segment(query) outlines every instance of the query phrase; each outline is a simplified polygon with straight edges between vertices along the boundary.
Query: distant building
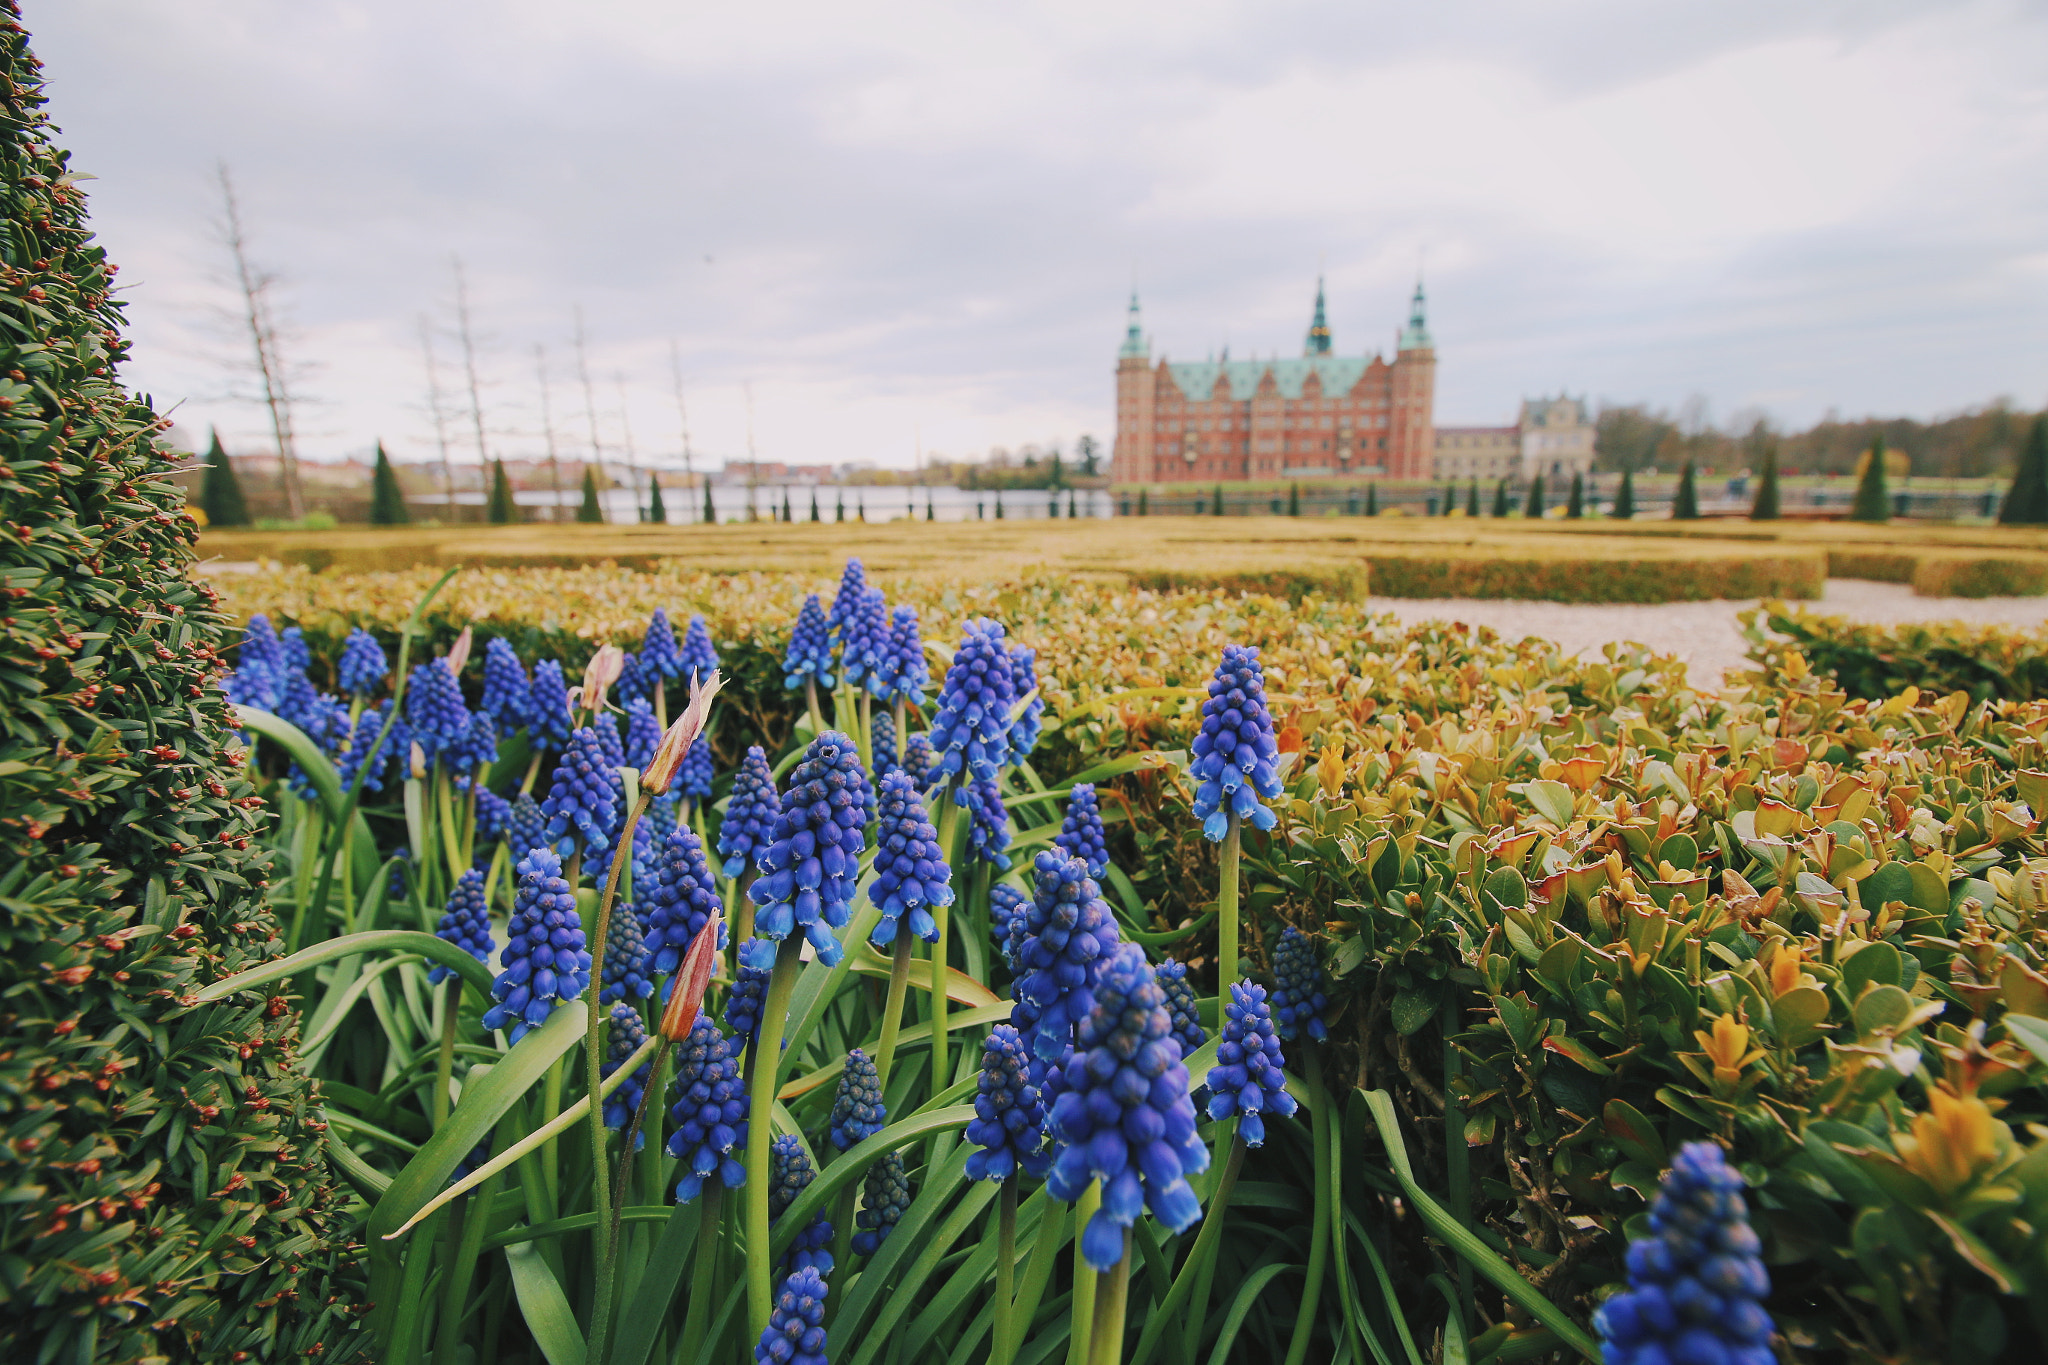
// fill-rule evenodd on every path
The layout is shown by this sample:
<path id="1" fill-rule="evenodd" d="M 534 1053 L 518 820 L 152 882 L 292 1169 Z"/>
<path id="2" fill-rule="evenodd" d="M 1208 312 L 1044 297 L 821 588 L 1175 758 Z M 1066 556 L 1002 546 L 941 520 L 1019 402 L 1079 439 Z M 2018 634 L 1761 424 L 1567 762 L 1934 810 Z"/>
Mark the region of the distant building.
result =
<path id="1" fill-rule="evenodd" d="M 1440 479 L 1496 481 L 1505 477 L 1520 482 L 1540 474 L 1552 481 L 1591 472 L 1594 455 L 1595 428 L 1584 400 L 1562 396 L 1522 401 L 1516 425 L 1499 427 L 1440 427 L 1435 430 L 1433 477 Z"/>
<path id="2" fill-rule="evenodd" d="M 1334 477 L 1427 478 L 1432 471 L 1435 354 L 1426 323 L 1424 291 L 1418 282 L 1407 327 L 1399 333 L 1392 362 L 1377 354 L 1346 357 L 1335 355 L 1320 281 L 1303 354 L 1299 359 L 1230 360 L 1226 349 L 1221 358 L 1200 362 L 1152 361 L 1135 294 L 1130 302 L 1128 331 L 1117 361 L 1117 428 L 1110 469 L 1112 481 L 1125 484 Z"/>

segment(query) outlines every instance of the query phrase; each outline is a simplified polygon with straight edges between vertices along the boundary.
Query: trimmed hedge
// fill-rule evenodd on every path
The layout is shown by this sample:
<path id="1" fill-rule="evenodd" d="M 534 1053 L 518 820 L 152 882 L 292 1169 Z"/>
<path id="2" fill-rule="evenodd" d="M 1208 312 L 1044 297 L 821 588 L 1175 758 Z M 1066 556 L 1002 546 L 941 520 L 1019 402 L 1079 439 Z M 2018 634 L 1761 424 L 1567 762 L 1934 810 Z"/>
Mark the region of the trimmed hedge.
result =
<path id="1" fill-rule="evenodd" d="M 2048 699 L 2048 634 L 1957 622 L 1884 626 L 1861 624 L 1770 601 L 1740 616 L 1749 644 L 1748 656 L 1758 666 L 1750 681 L 1774 689 L 1811 671 L 1832 678 L 1850 697 L 1885 700 L 1913 687 L 1935 694 L 1966 693 L 1976 701 Z"/>
<path id="2" fill-rule="evenodd" d="M 1562 553 L 1535 557 L 1490 557 L 1409 553 L 1370 556 L 1373 591 L 1384 597 L 1516 599 L 1570 602 L 1646 603 L 1763 597 L 1819 598 L 1827 575 L 1826 557 L 1815 550 L 1755 553 L 1731 549 L 1724 553 L 1624 556 Z"/>
<path id="3" fill-rule="evenodd" d="M 6 621 L 0 658 L 0 1133 L 0 1358 L 17 1362 L 346 1360 L 352 1356 L 354 1274 L 315 1093 L 295 1063 L 298 1023 L 282 994 L 187 1010 L 193 991 L 271 956 L 279 944 L 264 898 L 266 859 L 251 847 L 263 817 L 229 741 L 232 721 L 216 681 L 227 627 L 211 591 L 186 579 L 198 528 L 168 476 L 174 455 L 154 439 L 165 422 L 123 388 L 113 369 L 127 355 L 108 262 L 87 233 L 84 199 L 42 109 L 41 77 L 12 0 L 0 0 L 0 182 L 9 220 L 0 242 L 0 512 Z"/>
<path id="4" fill-rule="evenodd" d="M 1828 549 L 1828 576 L 1872 581 L 1910 584 L 1917 596 L 1980 598 L 1998 596 L 2048 596 L 2048 556 L 2022 554 L 1989 554 L 1964 550 L 1927 549 L 1896 551 L 1853 548 Z"/>

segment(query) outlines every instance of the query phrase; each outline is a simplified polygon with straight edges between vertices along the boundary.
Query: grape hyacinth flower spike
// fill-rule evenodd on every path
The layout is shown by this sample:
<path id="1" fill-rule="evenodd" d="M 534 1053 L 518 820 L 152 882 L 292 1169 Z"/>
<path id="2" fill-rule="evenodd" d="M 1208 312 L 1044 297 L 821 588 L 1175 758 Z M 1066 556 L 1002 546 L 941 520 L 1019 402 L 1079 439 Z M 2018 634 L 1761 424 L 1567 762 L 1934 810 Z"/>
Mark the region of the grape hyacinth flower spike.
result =
<path id="1" fill-rule="evenodd" d="M 1108 867 L 1105 828 L 1101 817 L 1096 789 L 1092 783 L 1077 783 L 1072 785 L 1060 833 L 1052 839 L 1055 846 L 1065 851 L 1067 856 L 1079 859 L 1086 863 L 1090 877 L 1101 878 Z"/>
<path id="2" fill-rule="evenodd" d="M 926 942 L 936 942 L 939 933 L 930 907 L 952 904 L 951 874 L 935 831 L 912 780 L 900 771 L 883 775 L 878 795 L 877 846 L 869 898 L 882 912 L 869 938 L 877 948 L 889 949 L 905 930 Z"/>
<path id="3" fill-rule="evenodd" d="M 816 1169 L 799 1139 L 792 1134 L 775 1137 L 770 1147 L 769 1210 L 771 1219 L 779 1218 L 816 1177 Z M 828 1220 L 820 1215 L 798 1232 L 789 1249 L 788 1266 L 797 1269 L 809 1268 L 828 1276 L 835 1263 L 829 1250 L 834 1230 Z"/>
<path id="4" fill-rule="evenodd" d="M 1030 1056 L 1024 1039 L 1013 1025 L 997 1024 L 986 1038 L 974 1105 L 976 1117 L 965 1127 L 965 1140 L 976 1149 L 968 1154 L 965 1174 L 973 1180 L 1004 1180 L 1019 1172 L 1042 1177 L 1051 1157 L 1044 1147 L 1045 1112 L 1037 1089 L 1030 1084 Z"/>
<path id="5" fill-rule="evenodd" d="M 1014 955 L 1028 920 L 1029 897 L 1013 885 L 995 882 L 989 889 L 989 902 L 992 938 L 1007 965 L 1015 972 Z"/>
<path id="6" fill-rule="evenodd" d="M 683 797 L 693 801 L 702 801 L 711 797 L 715 775 L 713 758 L 709 742 L 704 736 L 700 735 L 686 752 L 675 783 L 675 789 Z"/>
<path id="7" fill-rule="evenodd" d="M 568 746 L 573 730 L 573 717 L 570 710 L 568 686 L 560 662 L 551 659 L 541 661 L 534 666 L 526 720 L 535 747 L 560 751 Z"/>
<path id="8" fill-rule="evenodd" d="M 682 677 L 705 679 L 720 668 L 720 659 L 702 615 L 693 615 L 688 624 L 680 652 L 679 661 Z"/>
<path id="9" fill-rule="evenodd" d="M 675 972 L 696 936 L 713 917 L 719 917 L 717 946 L 724 949 L 726 938 L 722 904 L 695 831 L 680 824 L 663 840 L 652 869 L 651 884 L 635 893 L 647 919 L 646 946 L 654 975 L 668 975 Z"/>
<path id="10" fill-rule="evenodd" d="M 722 876 L 738 877 L 770 844 L 775 821 L 780 813 L 780 798 L 762 747 L 751 745 L 738 770 L 718 836 L 717 851 L 723 861 Z"/>
<path id="11" fill-rule="evenodd" d="M 675 633 L 663 609 L 657 607 L 652 614 L 638 657 L 639 665 L 650 682 L 657 677 L 664 682 L 675 681 L 683 676 L 683 662 Z"/>
<path id="12" fill-rule="evenodd" d="M 470 731 L 470 718 L 457 681 L 445 658 L 435 658 L 414 668 L 406 689 L 405 714 L 411 739 L 421 747 L 430 763 L 445 749 L 462 744 Z"/>
<path id="13" fill-rule="evenodd" d="M 265 710 L 274 710 L 286 663 L 282 643 L 267 616 L 259 613 L 249 619 L 238 647 L 236 668 L 230 676 L 227 689 L 231 701 Z"/>
<path id="14" fill-rule="evenodd" d="M 547 846 L 547 816 L 530 793 L 521 793 L 512 803 L 510 822 L 507 838 L 514 861 L 524 858 L 530 851 Z"/>
<path id="15" fill-rule="evenodd" d="M 871 718 L 870 725 L 874 774 L 879 775 L 898 770 L 900 766 L 895 724 L 893 714 L 887 710 L 877 710 Z"/>
<path id="16" fill-rule="evenodd" d="M 1696 1141 L 1681 1148 L 1663 1179 L 1649 1215 L 1649 1236 L 1631 1242 L 1627 1254 L 1628 1288 L 1607 1299 L 1593 1315 L 1607 1365 L 1773 1365 L 1772 1321 L 1762 1302 L 1771 1289 L 1758 1238 L 1749 1222 L 1741 1174 L 1729 1166 L 1718 1144 Z"/>
<path id="17" fill-rule="evenodd" d="M 1278 819 L 1262 801 L 1279 797 L 1283 789 L 1275 767 L 1279 755 L 1272 721 L 1266 706 L 1263 671 L 1257 647 L 1226 645 L 1202 708 L 1201 727 L 1191 746 L 1190 773 L 1198 783 L 1193 812 L 1203 823 L 1204 835 L 1215 842 L 1224 839 L 1232 814 L 1262 830 L 1272 830 Z"/>
<path id="18" fill-rule="evenodd" d="M 772 968 L 776 951 L 767 945 L 802 929 L 822 964 L 836 966 L 844 951 L 833 931 L 846 923 L 857 884 L 869 813 L 874 808 L 874 795 L 852 739 L 830 730 L 813 740 L 793 773 L 767 849 L 757 859 L 763 874 L 748 889 L 756 908 L 755 939 L 747 945 L 749 966 Z"/>
<path id="19" fill-rule="evenodd" d="M 503 734 L 511 734 L 528 725 L 532 703 L 533 683 L 508 641 L 502 637 L 494 637 L 486 643 L 483 668 L 483 688 L 479 708 L 493 720 Z"/>
<path id="20" fill-rule="evenodd" d="M 493 947 L 489 911 L 485 899 L 482 873 L 473 868 L 462 872 L 450 894 L 445 911 L 436 928 L 436 936 L 462 949 L 480 962 L 488 964 Z M 430 967 L 428 977 L 430 984 L 437 984 L 454 976 L 453 968 L 437 963 Z"/>
<path id="21" fill-rule="evenodd" d="M 728 993 L 724 1013 L 724 1023 L 732 1032 L 738 1045 L 742 1047 L 753 1041 L 759 1029 L 761 1015 L 771 971 L 745 966 L 746 949 L 759 940 L 751 940 L 741 953 L 742 964 L 736 969 L 734 985 Z M 774 952 L 772 944 L 767 951 Z"/>
<path id="22" fill-rule="evenodd" d="M 911 1193 L 901 1151 L 890 1151 L 868 1167 L 863 1179 L 863 1206 L 855 1218 L 856 1231 L 851 1242 L 851 1251 L 862 1256 L 872 1256 L 882 1246 L 909 1206 Z"/>
<path id="23" fill-rule="evenodd" d="M 963 640 L 945 676 L 928 736 L 937 755 L 941 777 L 994 782 L 1010 760 L 1008 734 L 1014 694 L 1001 624 L 979 618 L 969 622 Z M 956 792 L 956 801 L 964 807 L 969 802 L 964 792 Z"/>
<path id="24" fill-rule="evenodd" d="M 1008 814 L 997 782 L 976 780 L 961 787 L 955 798 L 970 812 L 968 856 L 988 863 L 997 869 L 1007 871 L 1012 864 L 1005 852 L 1011 837 Z"/>
<path id="25" fill-rule="evenodd" d="M 1291 1041 L 1300 1036 L 1319 1041 L 1328 1036 L 1322 1016 L 1329 1004 L 1322 990 L 1323 976 L 1314 939 L 1290 926 L 1283 930 L 1274 953 L 1276 985 L 1270 998 L 1279 1037 Z"/>
<path id="26" fill-rule="evenodd" d="M 824 1279 L 816 1269 L 805 1267 L 783 1279 L 768 1324 L 754 1350 L 755 1365 L 828 1365 L 826 1330 L 823 1325 L 824 1307 L 828 1291 Z"/>
<path id="27" fill-rule="evenodd" d="M 1014 700 L 1023 704 L 1023 709 L 1011 723 L 1008 736 L 1013 763 L 1020 763 L 1033 751 L 1042 728 L 1043 700 L 1036 693 L 1038 685 L 1035 669 L 1035 649 L 1016 644 L 1008 650 Z"/>
<path id="28" fill-rule="evenodd" d="M 639 1013 L 633 1006 L 622 1000 L 612 1005 L 608 1020 L 607 1053 L 604 1074 L 607 1078 L 619 1069 L 647 1041 L 646 1029 Z M 605 1099 L 603 1113 L 605 1127 L 615 1130 L 623 1129 L 629 1124 L 643 1097 L 652 1066 L 651 1062 L 644 1062 Z M 634 1136 L 635 1151 L 644 1146 L 644 1133 L 636 1132 Z"/>
<path id="29" fill-rule="evenodd" d="M 494 1003 L 482 1020 L 487 1031 L 510 1027 L 510 1040 L 515 1043 L 531 1029 L 545 1022 L 557 1004 L 577 998 L 587 986 L 591 963 L 573 889 L 561 874 L 561 859 L 550 849 L 531 850 L 517 865 L 518 880 L 508 942 L 501 955 L 502 969 L 493 986 Z"/>
<path id="30" fill-rule="evenodd" d="M 786 690 L 796 690 L 812 683 L 829 691 L 834 685 L 830 645 L 826 618 L 816 594 L 807 596 L 794 627 L 789 646 L 783 661 Z"/>
<path id="31" fill-rule="evenodd" d="M 921 794 L 928 794 L 938 779 L 939 769 L 937 755 L 926 732 L 911 734 L 903 746 L 902 770 L 912 778 Z"/>
<path id="32" fill-rule="evenodd" d="M 1078 1027 L 1097 1009 L 1095 988 L 1119 939 L 1113 914 L 1080 860 L 1067 858 L 1052 850 L 1041 850 L 1034 863 L 1036 891 L 1016 955 L 1016 998 L 1037 1010 L 1037 1018 L 1028 1039 L 1041 1061 L 1060 1060 Z"/>
<path id="33" fill-rule="evenodd" d="M 1264 1114 L 1289 1115 L 1295 1112 L 1297 1102 L 1286 1092 L 1281 1048 L 1275 1033 L 1264 987 L 1247 981 L 1232 982 L 1215 1066 L 1209 1071 L 1205 1082 L 1210 1093 L 1207 1109 L 1211 1119 L 1240 1118 L 1239 1133 L 1248 1147 L 1260 1147 L 1265 1140 Z"/>
<path id="34" fill-rule="evenodd" d="M 370 633 L 358 627 L 352 629 L 343 646 L 337 669 L 338 684 L 342 692 L 359 698 L 373 691 L 389 673 L 389 665 L 382 647 Z"/>
<path id="35" fill-rule="evenodd" d="M 1102 1204 L 1081 1234 L 1082 1257 L 1097 1271 L 1111 1271 L 1124 1256 L 1123 1232 L 1147 1209 L 1172 1232 L 1184 1231 L 1200 1218 L 1200 1204 L 1185 1178 L 1206 1168 L 1209 1152 L 1195 1134 L 1195 1118 L 1179 1043 L 1174 1039 L 1164 997 L 1140 948 L 1133 944 L 1117 944 L 1095 993 L 1096 1005 L 1084 1022 L 1075 1056 L 1066 1064 L 1065 1085 L 1050 1116 L 1055 1135 L 1066 1144 L 1049 1173 L 1047 1187 L 1052 1196 L 1070 1204 L 1080 1198 L 1093 1178 L 1102 1180 Z"/>
<path id="36" fill-rule="evenodd" d="M 596 856 L 609 848 L 624 797 L 623 784 L 616 767 L 609 764 L 599 732 L 588 726 L 575 731 L 555 769 L 550 789 L 541 807 L 547 819 L 546 837 L 556 851 L 566 857 L 581 852 Z"/>
<path id="37" fill-rule="evenodd" d="M 898 605 L 892 613 L 884 662 L 886 697 L 891 702 L 922 706 L 930 683 L 930 673 L 919 631 L 919 620 L 915 607 Z"/>
<path id="38" fill-rule="evenodd" d="M 651 761 L 661 738 L 662 728 L 650 703 L 643 698 L 635 698 L 624 703 L 626 724 L 623 746 L 624 765 L 643 771 Z"/>
<path id="39" fill-rule="evenodd" d="M 835 1093 L 829 1119 L 829 1139 L 836 1150 L 845 1151 L 882 1129 L 886 1118 L 886 1109 L 875 1064 L 862 1049 L 855 1048 L 848 1053 Z"/>
<path id="40" fill-rule="evenodd" d="M 843 619 L 835 623 L 837 633 L 841 670 L 848 685 L 877 693 L 882 682 L 881 672 L 887 645 L 887 610 L 881 589 L 869 587 L 862 590 L 856 602 Z"/>
<path id="41" fill-rule="evenodd" d="M 639 919 L 630 906 L 619 905 L 610 917 L 607 930 L 602 981 L 601 1000 L 605 1002 L 623 1002 L 647 998 L 653 992 L 648 951 Z"/>
<path id="42" fill-rule="evenodd" d="M 849 558 L 843 569 L 840 584 L 825 622 L 835 641 L 842 641 L 849 623 L 858 621 L 867 588 L 863 564 L 858 558 Z"/>
<path id="43" fill-rule="evenodd" d="M 694 1201 L 709 1180 L 728 1190 L 745 1184 L 746 1167 L 731 1154 L 747 1140 L 748 1100 L 732 1044 L 711 1020 L 701 1016 L 675 1052 L 677 1097 L 669 1112 L 675 1128 L 668 1141 L 667 1152 L 682 1163 L 683 1173 L 675 1190 L 678 1203 Z"/>
<path id="44" fill-rule="evenodd" d="M 1207 1033 L 1199 1021 L 1197 999 L 1188 981 L 1186 964 L 1169 958 L 1155 966 L 1155 977 L 1165 995 L 1175 1037 L 1181 1042 L 1184 1057 L 1191 1055 L 1207 1042 Z"/>

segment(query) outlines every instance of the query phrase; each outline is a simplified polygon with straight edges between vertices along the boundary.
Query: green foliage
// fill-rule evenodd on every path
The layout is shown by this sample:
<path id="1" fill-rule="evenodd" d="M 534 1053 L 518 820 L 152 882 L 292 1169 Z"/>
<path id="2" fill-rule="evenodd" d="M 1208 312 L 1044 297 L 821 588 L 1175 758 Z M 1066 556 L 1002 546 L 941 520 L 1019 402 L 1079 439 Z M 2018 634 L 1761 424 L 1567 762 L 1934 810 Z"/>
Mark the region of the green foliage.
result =
<path id="1" fill-rule="evenodd" d="M 356 1280 L 337 1193 L 328 1183 L 328 1126 L 295 1055 L 299 1025 L 284 992 L 253 992 L 192 1009 L 195 992 L 277 953 L 276 926 L 265 900 L 269 859 L 251 845 L 261 826 L 217 681 L 226 624 L 210 591 L 187 580 L 197 530 L 169 476 L 176 454 L 155 439 L 165 422 L 124 388 L 115 370 L 128 354 L 110 265 L 87 231 L 81 180 L 51 141 L 38 67 L 10 2 L 0 37 L 9 100 L 0 128 L 0 180 L 10 205 L 0 255 L 12 284 L 0 301 L 0 370 L 10 407 L 0 434 L 0 514 L 9 530 L 0 559 L 8 600 L 7 668 L 0 670 L 0 936 L 0 1030 L 0 1187 L 0 1353 L 12 1362 L 219 1361 L 354 1358 Z"/>
<path id="2" fill-rule="evenodd" d="M 201 487 L 200 505 L 205 514 L 207 526 L 247 526 L 251 519 L 239 478 L 215 430 L 212 434 Z"/>
<path id="3" fill-rule="evenodd" d="M 1439 514 L 1443 516 L 1451 515 L 1456 505 L 1456 494 L 1455 485 L 1447 483 L 1444 489 Z"/>
<path id="4" fill-rule="evenodd" d="M 1752 521 L 1777 520 L 1780 516 L 1780 491 L 1779 456 L 1777 443 L 1773 440 L 1765 448 L 1758 488 L 1750 515 Z"/>
<path id="5" fill-rule="evenodd" d="M 1863 465 L 1850 514 L 1851 521 L 1882 523 L 1890 520 L 1892 513 L 1886 478 L 1886 452 L 1883 436 L 1878 436 Z"/>
<path id="6" fill-rule="evenodd" d="M 1418 552 L 1368 554 L 1372 590 L 1383 597 L 1508 599 L 1577 602 L 1660 602 L 1778 596 L 1812 599 L 1820 597 L 1826 578 L 1826 557 L 1814 552 L 1743 552 L 1680 556 L 1583 554 L 1560 547 L 1553 553 L 1508 555 L 1491 546 L 1491 552 Z"/>
<path id="7" fill-rule="evenodd" d="M 1377 492 L 1377 484 L 1368 484 L 1365 515 L 1369 517 L 1377 517 L 1379 513 L 1379 508 Z"/>
<path id="8" fill-rule="evenodd" d="M 1149 509 L 1148 490 L 1141 488 L 1138 500 L 1137 509 L 1137 516 L 1149 516 Z"/>
<path id="9" fill-rule="evenodd" d="M 506 525 L 518 520 L 517 512 L 510 484 L 501 459 L 492 462 L 492 478 L 487 510 L 487 521 L 494 525 Z"/>
<path id="10" fill-rule="evenodd" d="M 1776 688 L 1810 670 L 1825 675 L 1852 698 L 1887 699 L 1913 687 L 1932 694 L 1964 693 L 1974 700 L 2048 700 L 2048 640 L 2038 633 L 1998 626 L 1946 623 L 1873 626 L 1769 601 L 1741 616 L 1758 682 Z"/>
<path id="11" fill-rule="evenodd" d="M 1696 471 L 1694 461 L 1688 460 L 1683 467 L 1673 503 L 1672 516 L 1674 520 L 1697 520 L 1700 516 L 1696 483 Z"/>
<path id="12" fill-rule="evenodd" d="M 668 515 L 661 486 L 659 482 L 658 474 L 650 474 L 650 492 L 648 512 L 648 521 L 653 524 L 665 526 L 668 522 Z"/>
<path id="13" fill-rule="evenodd" d="M 1584 477 L 1582 473 L 1574 471 L 1564 515 L 1566 519 L 1575 520 L 1582 519 L 1584 515 Z"/>
<path id="14" fill-rule="evenodd" d="M 1297 517 L 1301 516 L 1300 484 L 1296 482 L 1290 485 L 1287 507 L 1287 515 Z"/>
<path id="15" fill-rule="evenodd" d="M 1478 481 L 1475 479 L 1469 488 L 1466 506 L 1466 513 L 1468 517 L 1477 518 L 1480 514 L 1480 497 Z"/>
<path id="16" fill-rule="evenodd" d="M 1490 515 L 1496 518 L 1505 518 L 1509 513 L 1509 499 L 1508 480 L 1504 478 L 1497 483 Z"/>
<path id="17" fill-rule="evenodd" d="M 1220 483 L 1215 486 L 1210 505 L 1212 514 L 1216 516 L 1221 516 L 1225 515 L 1223 493 Z"/>
<path id="18" fill-rule="evenodd" d="M 582 499 L 575 518 L 578 523 L 591 524 L 603 523 L 605 519 L 600 501 L 595 475 L 591 467 L 585 465 L 582 483 Z"/>
<path id="19" fill-rule="evenodd" d="M 376 460 L 373 472 L 372 497 L 369 518 L 371 525 L 399 525 L 411 523 L 411 516 L 392 465 L 380 441 L 376 448 Z M 452 520 L 453 510 L 452 505 L 449 511 Z"/>
<path id="20" fill-rule="evenodd" d="M 1618 520 L 1632 520 L 1636 514 L 1636 509 L 1633 482 L 1633 468 L 1624 470 L 1615 502 L 1610 515 Z"/>
<path id="21" fill-rule="evenodd" d="M 2048 525 L 2048 412 L 2034 420 L 1998 517 L 1999 523 L 2014 525 Z"/>
<path id="22" fill-rule="evenodd" d="M 1533 479 L 1530 486 L 1526 505 L 1523 510 L 1523 516 L 1532 519 L 1542 519 L 1545 513 L 1545 491 L 1542 473 L 1538 472 Z"/>

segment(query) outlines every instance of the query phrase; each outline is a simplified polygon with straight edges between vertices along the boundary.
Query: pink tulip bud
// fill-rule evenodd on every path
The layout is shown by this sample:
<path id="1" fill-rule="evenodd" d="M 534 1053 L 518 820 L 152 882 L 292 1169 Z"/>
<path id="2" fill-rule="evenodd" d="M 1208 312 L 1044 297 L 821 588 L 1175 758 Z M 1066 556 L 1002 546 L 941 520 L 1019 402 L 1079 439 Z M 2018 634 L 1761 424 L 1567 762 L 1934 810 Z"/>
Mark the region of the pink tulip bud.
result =
<path id="1" fill-rule="evenodd" d="M 689 703 L 664 734 L 640 779 L 643 790 L 657 796 L 666 792 L 687 752 L 705 728 L 712 700 L 723 684 L 720 674 L 714 669 L 707 681 L 693 680 Z"/>
<path id="2" fill-rule="evenodd" d="M 447 663 L 451 672 L 459 678 L 471 652 L 473 637 L 473 628 L 466 626 L 460 634 L 446 656 Z"/>
<path id="3" fill-rule="evenodd" d="M 583 675 L 582 707 L 594 713 L 603 709 L 606 691 L 622 675 L 624 664 L 624 651 L 617 646 L 608 644 L 601 647 L 590 660 Z"/>

